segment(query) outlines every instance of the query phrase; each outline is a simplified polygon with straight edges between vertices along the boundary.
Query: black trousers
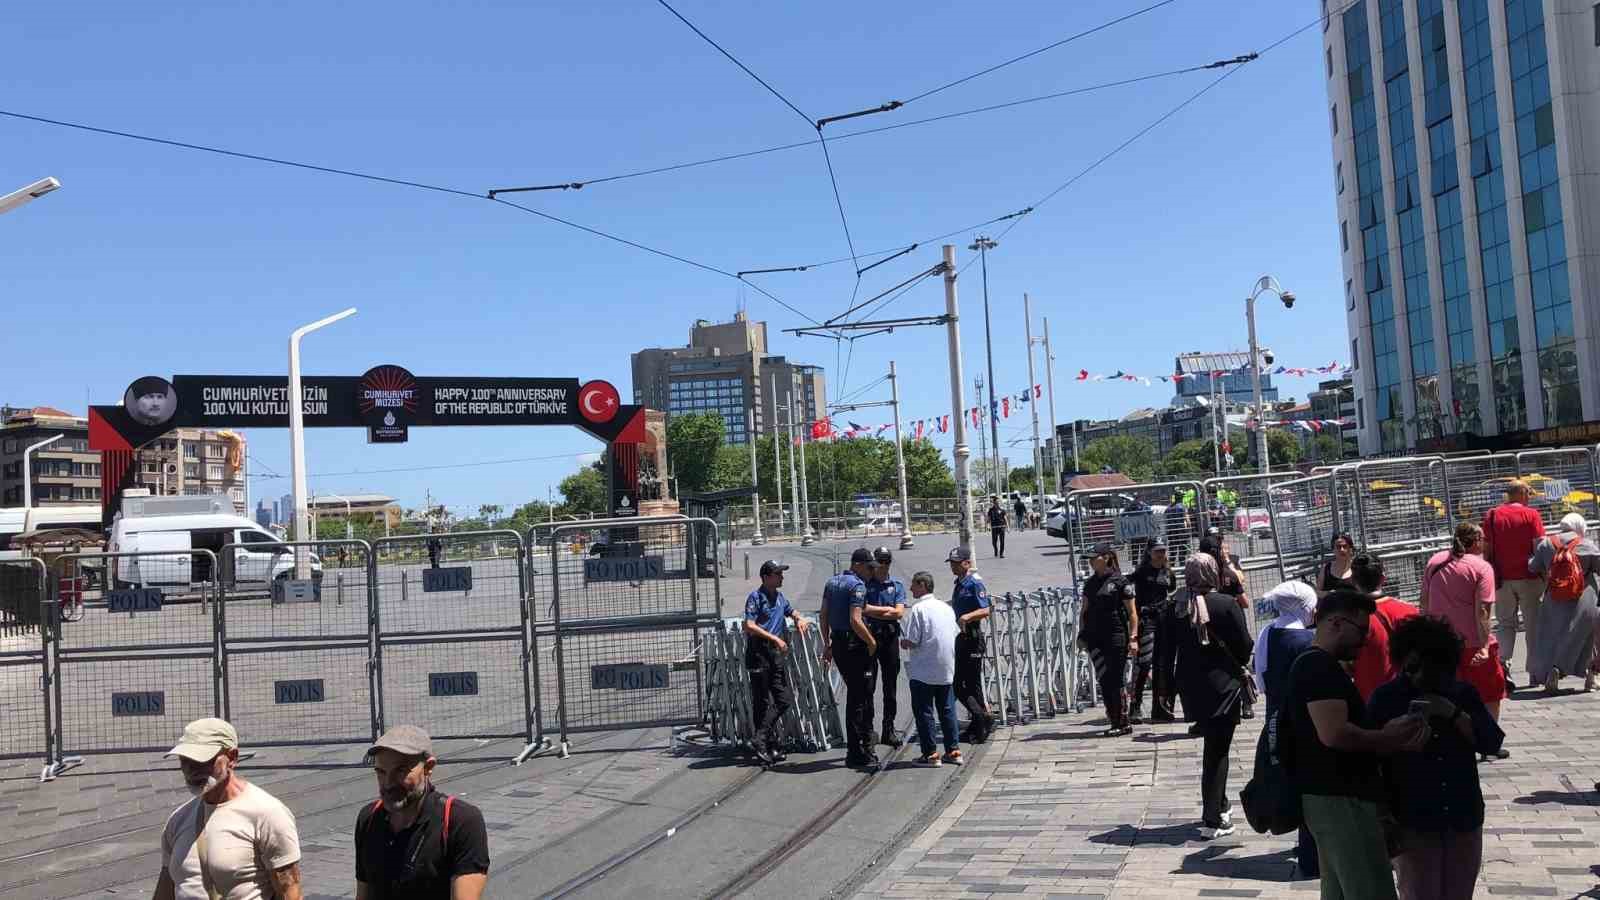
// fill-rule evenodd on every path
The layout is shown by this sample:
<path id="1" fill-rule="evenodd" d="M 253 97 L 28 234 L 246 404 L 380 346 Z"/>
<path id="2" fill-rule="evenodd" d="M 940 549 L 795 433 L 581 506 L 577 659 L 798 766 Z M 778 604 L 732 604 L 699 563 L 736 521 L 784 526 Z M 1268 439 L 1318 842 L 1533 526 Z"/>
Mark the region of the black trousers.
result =
<path id="1" fill-rule="evenodd" d="M 902 665 L 900 653 L 898 628 L 880 626 L 871 629 L 878 644 L 875 660 L 878 676 L 882 686 L 882 720 L 884 733 L 892 731 L 897 719 L 897 689 Z"/>
<path id="2" fill-rule="evenodd" d="M 755 745 L 759 748 L 781 744 L 781 722 L 792 705 L 792 691 L 784 660 L 771 643 L 759 638 L 753 638 L 746 654 L 746 663 L 751 685 L 753 719 L 756 726 Z"/>
<path id="3" fill-rule="evenodd" d="M 1176 661 L 1180 623 L 1172 613 L 1169 604 L 1159 608 L 1141 609 L 1139 618 L 1140 652 L 1134 678 L 1131 700 L 1134 711 L 1141 710 L 1146 685 L 1151 689 L 1151 718 L 1164 719 L 1175 717 L 1176 681 Z M 1147 643 L 1154 643 L 1150 650 L 1146 651 Z"/>
<path id="4" fill-rule="evenodd" d="M 1003 527 L 996 528 L 991 526 L 991 539 L 993 554 L 997 557 L 1003 556 L 1005 551 L 1006 537 L 1006 529 Z"/>
<path id="5" fill-rule="evenodd" d="M 1124 680 L 1126 668 L 1130 662 L 1125 635 L 1119 634 L 1107 638 L 1104 642 L 1090 650 L 1091 661 L 1095 668 L 1103 703 L 1110 728 L 1121 728 L 1129 725 L 1128 694 Z"/>
<path id="6" fill-rule="evenodd" d="M 834 631 L 832 635 L 832 653 L 846 686 L 845 728 L 848 752 L 854 756 L 870 756 L 874 745 L 873 720 L 873 697 L 876 687 L 877 666 L 875 658 L 868 653 L 866 644 L 852 631 Z"/>
<path id="7" fill-rule="evenodd" d="M 1203 824 L 1212 827 L 1221 827 L 1223 814 L 1231 809 L 1231 804 L 1227 796 L 1227 785 L 1230 749 L 1238 721 L 1237 713 L 1231 713 L 1204 720 L 1202 725 L 1204 738 L 1202 766 L 1202 782 Z"/>
<path id="8" fill-rule="evenodd" d="M 974 641 L 966 630 L 961 630 L 955 640 L 955 666 L 952 687 L 956 700 L 967 710 L 972 728 L 982 727 L 986 731 L 992 728 L 991 714 L 983 695 L 982 672 L 983 657 L 974 655 Z"/>

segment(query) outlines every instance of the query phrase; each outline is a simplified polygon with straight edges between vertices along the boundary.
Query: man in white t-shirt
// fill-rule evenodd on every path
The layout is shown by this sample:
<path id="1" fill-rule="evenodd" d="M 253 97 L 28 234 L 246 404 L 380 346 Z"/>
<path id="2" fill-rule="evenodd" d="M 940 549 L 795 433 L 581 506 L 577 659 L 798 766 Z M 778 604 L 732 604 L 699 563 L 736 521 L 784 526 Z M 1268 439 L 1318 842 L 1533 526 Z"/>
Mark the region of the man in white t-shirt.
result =
<path id="1" fill-rule="evenodd" d="M 901 647 L 910 652 L 905 666 L 910 684 L 912 704 L 921 749 L 920 764 L 935 767 L 944 762 L 959 765 L 963 764 L 954 701 L 955 643 L 959 628 L 955 614 L 950 605 L 932 594 L 934 579 L 930 573 L 922 570 L 913 576 L 910 592 L 915 601 L 901 621 Z M 941 757 L 933 737 L 936 717 L 942 732 L 945 752 Z"/>
<path id="2" fill-rule="evenodd" d="M 222 719 L 208 718 L 190 722 L 178 744 L 166 756 L 179 758 L 183 777 L 194 798 L 178 808 L 169 818 L 162 834 L 162 868 L 152 900 L 302 900 L 299 841 L 294 816 L 280 801 L 238 775 L 239 743 L 235 729 Z"/>

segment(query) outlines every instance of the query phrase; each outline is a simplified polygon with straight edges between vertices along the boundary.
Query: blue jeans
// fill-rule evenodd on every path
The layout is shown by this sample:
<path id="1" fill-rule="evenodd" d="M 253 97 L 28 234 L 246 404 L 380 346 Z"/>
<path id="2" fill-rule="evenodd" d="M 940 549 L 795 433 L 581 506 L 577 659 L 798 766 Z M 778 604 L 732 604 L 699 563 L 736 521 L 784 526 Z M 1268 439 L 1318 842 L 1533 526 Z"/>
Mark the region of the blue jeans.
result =
<path id="1" fill-rule="evenodd" d="M 946 752 L 954 751 L 959 747 L 958 731 L 952 686 L 948 684 L 928 684 L 912 679 L 910 683 L 911 701 L 916 723 L 921 753 L 925 757 L 935 752 L 934 728 L 936 718 L 941 729 Z"/>

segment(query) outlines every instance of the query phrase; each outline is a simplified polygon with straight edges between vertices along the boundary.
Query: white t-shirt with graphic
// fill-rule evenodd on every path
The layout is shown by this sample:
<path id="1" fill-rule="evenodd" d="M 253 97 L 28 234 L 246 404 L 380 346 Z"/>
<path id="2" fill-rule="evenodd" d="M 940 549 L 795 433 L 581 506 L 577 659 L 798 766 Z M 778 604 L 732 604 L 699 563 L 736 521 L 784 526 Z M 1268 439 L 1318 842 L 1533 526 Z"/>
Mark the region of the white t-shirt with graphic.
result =
<path id="1" fill-rule="evenodd" d="M 202 821 L 207 839 L 206 866 L 212 885 L 224 900 L 263 900 L 275 896 L 270 873 L 300 860 L 301 856 L 294 817 L 284 804 L 254 784 L 248 784 L 236 798 L 214 806 L 197 797 L 179 807 L 168 819 L 162 835 L 163 859 L 176 888 L 176 900 L 208 900 L 196 841 Z"/>

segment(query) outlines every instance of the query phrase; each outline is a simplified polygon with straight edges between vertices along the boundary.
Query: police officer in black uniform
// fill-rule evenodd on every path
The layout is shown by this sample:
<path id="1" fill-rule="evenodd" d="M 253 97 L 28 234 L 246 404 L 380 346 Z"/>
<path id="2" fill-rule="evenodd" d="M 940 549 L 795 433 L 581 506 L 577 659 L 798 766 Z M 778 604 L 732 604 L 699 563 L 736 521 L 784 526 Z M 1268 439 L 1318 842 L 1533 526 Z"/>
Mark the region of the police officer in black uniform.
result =
<path id="1" fill-rule="evenodd" d="M 751 752 L 765 765 L 772 765 L 785 760 L 778 728 L 791 705 L 791 689 L 786 666 L 788 623 L 791 618 L 798 632 L 803 636 L 808 627 L 780 590 L 788 566 L 769 559 L 760 566 L 761 586 L 747 596 L 743 626 L 746 634 L 745 663 L 749 674 L 752 696 L 752 713 L 756 728 Z"/>
<path id="2" fill-rule="evenodd" d="M 994 719 L 983 696 L 982 666 L 987 647 L 981 624 L 991 614 L 989 596 L 982 580 L 973 569 L 971 549 L 958 546 L 949 553 L 947 561 L 956 580 L 950 601 L 960 627 L 955 644 L 955 670 L 953 687 L 957 701 L 967 709 L 970 720 L 968 729 L 961 734 L 962 741 L 975 744 L 985 742 L 994 730 Z"/>
<path id="3" fill-rule="evenodd" d="M 878 547 L 873 552 L 875 571 L 873 578 L 867 583 L 867 597 L 864 612 L 868 626 L 877 642 L 876 665 L 882 688 L 883 706 L 882 729 L 879 742 L 892 748 L 899 748 L 903 742 L 894 729 L 897 715 L 897 695 L 901 666 L 899 640 L 900 632 L 899 620 L 905 615 L 907 592 L 905 584 L 888 573 L 893 556 L 887 547 Z"/>
<path id="4" fill-rule="evenodd" d="M 880 762 L 873 750 L 873 694 L 875 690 L 877 642 L 867 625 L 864 613 L 866 602 L 866 580 L 873 577 L 874 562 L 872 553 L 863 547 L 852 552 L 850 569 L 831 578 L 825 585 L 820 620 L 823 645 L 822 660 L 835 662 L 846 685 L 847 693 L 845 720 L 848 753 L 847 764 L 858 767 L 876 767 Z"/>

